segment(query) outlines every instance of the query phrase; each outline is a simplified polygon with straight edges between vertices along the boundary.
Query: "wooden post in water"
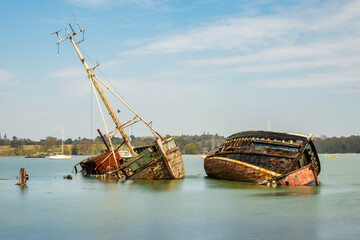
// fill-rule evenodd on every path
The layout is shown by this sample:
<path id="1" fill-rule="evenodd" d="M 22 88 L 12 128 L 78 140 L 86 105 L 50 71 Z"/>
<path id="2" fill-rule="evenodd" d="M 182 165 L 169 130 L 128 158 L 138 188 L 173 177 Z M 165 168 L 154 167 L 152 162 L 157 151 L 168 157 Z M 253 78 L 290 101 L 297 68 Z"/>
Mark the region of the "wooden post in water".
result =
<path id="1" fill-rule="evenodd" d="M 24 168 L 21 168 L 17 177 L 18 180 L 19 178 L 19 181 L 15 184 L 18 185 L 25 186 L 26 184 L 26 182 L 29 178 L 28 174 L 26 174 L 26 172 Z"/>

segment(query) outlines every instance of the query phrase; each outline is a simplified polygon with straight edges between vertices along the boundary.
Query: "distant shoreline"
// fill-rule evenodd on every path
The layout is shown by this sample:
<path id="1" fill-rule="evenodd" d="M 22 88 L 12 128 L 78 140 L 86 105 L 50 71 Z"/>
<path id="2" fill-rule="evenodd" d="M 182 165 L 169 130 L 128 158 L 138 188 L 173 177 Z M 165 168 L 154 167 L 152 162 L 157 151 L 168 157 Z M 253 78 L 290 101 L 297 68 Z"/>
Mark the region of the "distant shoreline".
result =
<path id="1" fill-rule="evenodd" d="M 61 140 L 54 137 L 47 137 L 47 138 L 37 142 L 29 139 L 19 139 L 14 136 L 12 139 L 4 138 L 0 138 L 0 156 L 27 156 L 41 153 L 45 155 L 52 155 L 61 152 Z M 182 154 L 187 154 L 192 155 L 197 154 L 201 154 L 216 146 L 222 145 L 226 139 L 225 137 L 214 134 L 204 134 L 202 135 L 191 135 L 173 136 L 174 139 Z M 318 154 L 343 154 L 360 153 L 360 136 L 341 137 L 339 138 L 335 137 L 329 138 L 323 136 L 320 138 L 313 138 Z M 106 148 L 100 137 L 93 139 L 79 138 L 74 140 L 69 138 L 64 141 L 64 154 L 76 156 L 94 156 L 106 151 Z M 136 137 L 132 144 L 137 146 L 144 146 L 151 145 L 155 138 L 153 137 Z M 115 137 L 111 139 L 114 145 L 120 145 L 123 140 L 119 138 Z M 125 148 L 121 150 L 126 150 Z"/>

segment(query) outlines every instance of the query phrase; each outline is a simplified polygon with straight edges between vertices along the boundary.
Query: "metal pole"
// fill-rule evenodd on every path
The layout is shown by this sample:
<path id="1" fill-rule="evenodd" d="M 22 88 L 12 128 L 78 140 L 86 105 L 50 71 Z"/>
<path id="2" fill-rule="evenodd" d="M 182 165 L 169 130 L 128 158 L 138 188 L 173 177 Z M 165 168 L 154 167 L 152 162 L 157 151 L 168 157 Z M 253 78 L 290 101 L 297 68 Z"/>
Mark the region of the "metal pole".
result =
<path id="1" fill-rule="evenodd" d="M 88 77 L 92 82 L 97 91 L 101 98 L 115 124 L 123 138 L 128 148 L 133 155 L 133 157 L 137 155 L 133 149 L 127 137 L 125 132 L 121 126 L 121 124 L 119 120 L 115 114 L 110 104 L 105 96 L 103 91 L 99 85 L 95 78 L 97 78 L 92 72 L 88 66 L 85 60 L 77 47 L 77 46 L 72 37 L 81 31 L 78 32 L 68 36 L 67 38 L 69 38 L 71 42 L 86 70 L 88 74 Z M 60 41 L 64 40 L 65 39 L 61 39 Z"/>

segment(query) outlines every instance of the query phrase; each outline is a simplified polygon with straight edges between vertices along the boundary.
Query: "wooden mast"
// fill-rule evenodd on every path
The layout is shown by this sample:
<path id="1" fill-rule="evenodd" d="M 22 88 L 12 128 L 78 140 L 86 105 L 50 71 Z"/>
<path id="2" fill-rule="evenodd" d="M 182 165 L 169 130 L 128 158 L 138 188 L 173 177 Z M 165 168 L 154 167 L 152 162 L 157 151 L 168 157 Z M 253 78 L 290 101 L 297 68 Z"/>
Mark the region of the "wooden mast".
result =
<path id="1" fill-rule="evenodd" d="M 59 34 L 59 31 L 55 32 L 59 38 L 60 40 L 56 43 L 58 44 L 63 41 L 67 39 L 69 39 L 77 53 L 82 63 L 88 74 L 88 78 L 89 78 L 96 89 L 103 102 L 107 109 L 116 126 L 124 140 L 125 143 L 133 156 L 137 156 L 130 143 L 124 130 L 121 126 L 121 124 L 119 120 L 115 114 L 113 109 L 109 102 L 105 96 L 103 91 L 96 80 L 97 77 L 93 73 L 91 69 L 88 66 L 77 46 L 81 41 L 77 43 L 74 42 L 73 37 L 74 36 L 79 33 L 84 32 L 84 29 L 82 29 L 77 32 L 73 32 L 73 34 L 68 33 L 68 36 L 62 39 Z"/>

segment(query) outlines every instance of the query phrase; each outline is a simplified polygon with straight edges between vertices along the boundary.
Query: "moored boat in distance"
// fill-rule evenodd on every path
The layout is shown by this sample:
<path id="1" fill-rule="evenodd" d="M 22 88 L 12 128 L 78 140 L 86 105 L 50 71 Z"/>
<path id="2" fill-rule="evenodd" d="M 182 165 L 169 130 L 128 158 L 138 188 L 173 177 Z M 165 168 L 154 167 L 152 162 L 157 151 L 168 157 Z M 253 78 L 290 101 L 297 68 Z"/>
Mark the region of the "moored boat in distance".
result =
<path id="1" fill-rule="evenodd" d="M 71 156 L 60 154 L 56 154 L 58 155 L 50 156 L 49 155 L 49 159 L 56 159 L 54 160 L 58 159 L 60 160 L 63 159 L 69 159 L 73 156 Z"/>
<path id="2" fill-rule="evenodd" d="M 62 138 L 61 142 L 62 140 L 61 150 L 61 154 L 57 154 L 52 156 L 49 156 L 49 159 L 60 160 L 65 159 L 69 159 L 73 156 L 64 155 L 64 131 L 62 126 Z"/>
<path id="3" fill-rule="evenodd" d="M 234 134 L 228 137 L 223 145 L 213 148 L 209 153 L 204 160 L 204 167 L 206 172 L 209 177 L 271 185 L 304 186 L 310 186 L 319 185 L 318 176 L 321 170 L 319 158 L 315 147 L 310 135 L 292 134 L 279 132 L 265 131 L 246 131 Z"/>
<path id="4" fill-rule="evenodd" d="M 107 177 L 114 176 L 119 178 L 132 179 L 180 179 L 184 177 L 184 167 L 182 157 L 180 151 L 172 137 L 164 138 L 147 122 L 108 86 L 95 75 L 94 71 L 97 66 L 90 69 L 78 48 L 78 46 L 83 40 L 76 42 L 73 39 L 77 34 L 85 32 L 83 28 L 75 32 L 70 24 L 71 32 L 66 31 L 66 35 L 63 39 L 60 35 L 59 31 L 55 32 L 59 39 L 58 44 L 63 41 L 69 39 L 73 46 L 88 75 L 88 77 L 91 82 L 104 124 L 107 139 L 106 140 L 98 129 L 100 135 L 107 148 L 106 152 L 94 157 L 86 158 L 73 166 L 78 173 L 76 166 L 81 165 L 81 172 L 87 175 L 93 175 L 101 177 Z M 133 147 L 126 134 L 124 129 L 140 121 L 144 123 L 156 137 L 154 143 L 148 146 Z M 107 90 L 129 110 L 134 114 L 133 118 L 122 125 L 104 92 L 103 88 Z M 98 97 L 100 97 L 106 108 L 115 126 L 114 130 L 109 132 L 100 106 Z M 118 132 L 121 136 L 123 141 L 119 146 L 115 146 L 111 140 Z M 127 148 L 127 152 L 118 151 L 123 145 Z"/>
<path id="5" fill-rule="evenodd" d="M 46 154 L 44 153 L 34 153 L 36 154 L 31 154 L 24 157 L 26 158 L 45 158 L 46 156 Z"/>

